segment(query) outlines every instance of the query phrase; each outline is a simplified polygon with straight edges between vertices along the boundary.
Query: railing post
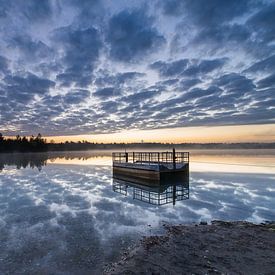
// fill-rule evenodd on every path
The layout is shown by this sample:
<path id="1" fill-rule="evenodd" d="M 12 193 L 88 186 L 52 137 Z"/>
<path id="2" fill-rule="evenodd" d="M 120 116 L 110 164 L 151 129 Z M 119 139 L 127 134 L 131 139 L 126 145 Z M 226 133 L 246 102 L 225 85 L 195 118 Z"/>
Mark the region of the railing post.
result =
<path id="1" fill-rule="evenodd" d="M 173 148 L 173 168 L 175 171 L 176 167 L 176 157 L 175 148 Z"/>
<path id="2" fill-rule="evenodd" d="M 126 163 L 128 163 L 128 152 L 125 153 Z"/>

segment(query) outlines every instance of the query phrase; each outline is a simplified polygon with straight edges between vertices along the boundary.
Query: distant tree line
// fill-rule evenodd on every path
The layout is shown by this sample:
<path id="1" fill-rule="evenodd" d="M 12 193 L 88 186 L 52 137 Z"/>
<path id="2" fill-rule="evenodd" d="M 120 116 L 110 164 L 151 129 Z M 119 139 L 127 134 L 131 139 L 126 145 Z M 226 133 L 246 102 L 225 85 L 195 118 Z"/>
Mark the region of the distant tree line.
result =
<path id="1" fill-rule="evenodd" d="M 275 149 L 275 143 L 182 143 L 178 144 L 170 143 L 152 143 L 154 142 L 146 143 L 95 143 L 86 141 L 70 142 L 68 141 L 59 143 L 55 143 L 52 141 L 48 143 L 39 133 L 36 137 L 32 136 L 28 138 L 24 136 L 22 137 L 18 135 L 14 138 L 5 138 L 0 132 L 0 153 L 11 152 L 35 152 L 58 151 L 75 151 L 98 150 L 148 150 L 152 149 L 159 150 L 171 150 L 172 148 L 176 148 L 176 150 L 207 149 Z"/>
<path id="2" fill-rule="evenodd" d="M 40 133 L 36 136 L 37 137 L 32 136 L 28 138 L 24 136 L 22 137 L 18 135 L 14 138 L 5 138 L 0 132 L 0 152 L 43 152 L 48 150 L 48 145 L 47 147 L 46 139 L 43 139 Z"/>

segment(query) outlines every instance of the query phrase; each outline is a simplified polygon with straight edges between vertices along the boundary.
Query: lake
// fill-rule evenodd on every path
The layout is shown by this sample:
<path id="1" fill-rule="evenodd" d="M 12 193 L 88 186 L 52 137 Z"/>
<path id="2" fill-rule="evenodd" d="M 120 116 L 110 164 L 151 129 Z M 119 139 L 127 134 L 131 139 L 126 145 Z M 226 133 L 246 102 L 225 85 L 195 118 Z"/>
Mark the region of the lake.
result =
<path id="1" fill-rule="evenodd" d="M 99 274 L 106 263 L 117 260 L 123 250 L 136 242 L 144 235 L 157 234 L 163 230 L 163 224 L 184 224 L 215 220 L 245 220 L 258 223 L 268 220 L 275 220 L 275 150 L 218 150 L 191 151 L 189 187 L 185 197 L 173 204 L 156 205 L 134 198 L 135 187 L 119 185 L 120 189 L 115 188 L 118 184 L 112 180 L 112 162 L 109 152 L 72 152 L 29 154 L 0 154 L 0 274 L 6 274 L 54 274 Z"/>

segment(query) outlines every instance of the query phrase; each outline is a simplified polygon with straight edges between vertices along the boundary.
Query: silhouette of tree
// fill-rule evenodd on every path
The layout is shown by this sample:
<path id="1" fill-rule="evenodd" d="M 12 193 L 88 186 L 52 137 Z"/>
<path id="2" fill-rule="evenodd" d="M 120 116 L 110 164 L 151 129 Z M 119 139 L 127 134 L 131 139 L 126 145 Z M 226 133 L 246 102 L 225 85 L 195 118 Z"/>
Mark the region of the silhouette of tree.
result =
<path id="1" fill-rule="evenodd" d="M 46 140 L 43 139 L 41 134 L 38 134 L 36 138 L 35 139 L 32 135 L 29 139 L 26 137 L 20 137 L 20 135 L 16 135 L 14 139 L 11 138 L 5 139 L 1 133 L 0 138 L 0 152 L 40 152 L 47 151 L 48 149 L 47 145 Z"/>

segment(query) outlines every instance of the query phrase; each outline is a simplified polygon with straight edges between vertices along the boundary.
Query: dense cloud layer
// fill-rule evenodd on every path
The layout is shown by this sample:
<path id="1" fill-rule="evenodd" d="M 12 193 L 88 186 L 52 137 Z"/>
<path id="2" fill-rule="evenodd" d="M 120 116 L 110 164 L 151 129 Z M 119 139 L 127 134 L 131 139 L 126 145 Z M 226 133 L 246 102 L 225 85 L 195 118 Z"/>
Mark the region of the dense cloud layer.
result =
<path id="1" fill-rule="evenodd" d="M 132 1 L 128 3 L 124 1 L 64 1 L 50 0 L 0 1 L 0 106 L 0 131 L 6 134 L 30 134 L 40 132 L 44 135 L 107 133 L 128 129 L 154 129 L 166 127 L 211 125 L 258 124 L 275 122 L 274 94 L 275 90 L 275 30 L 274 26 L 275 6 L 273 1 L 237 0 L 225 1 L 211 0 L 207 1 L 155 0 L 149 4 L 144 1 Z"/>

